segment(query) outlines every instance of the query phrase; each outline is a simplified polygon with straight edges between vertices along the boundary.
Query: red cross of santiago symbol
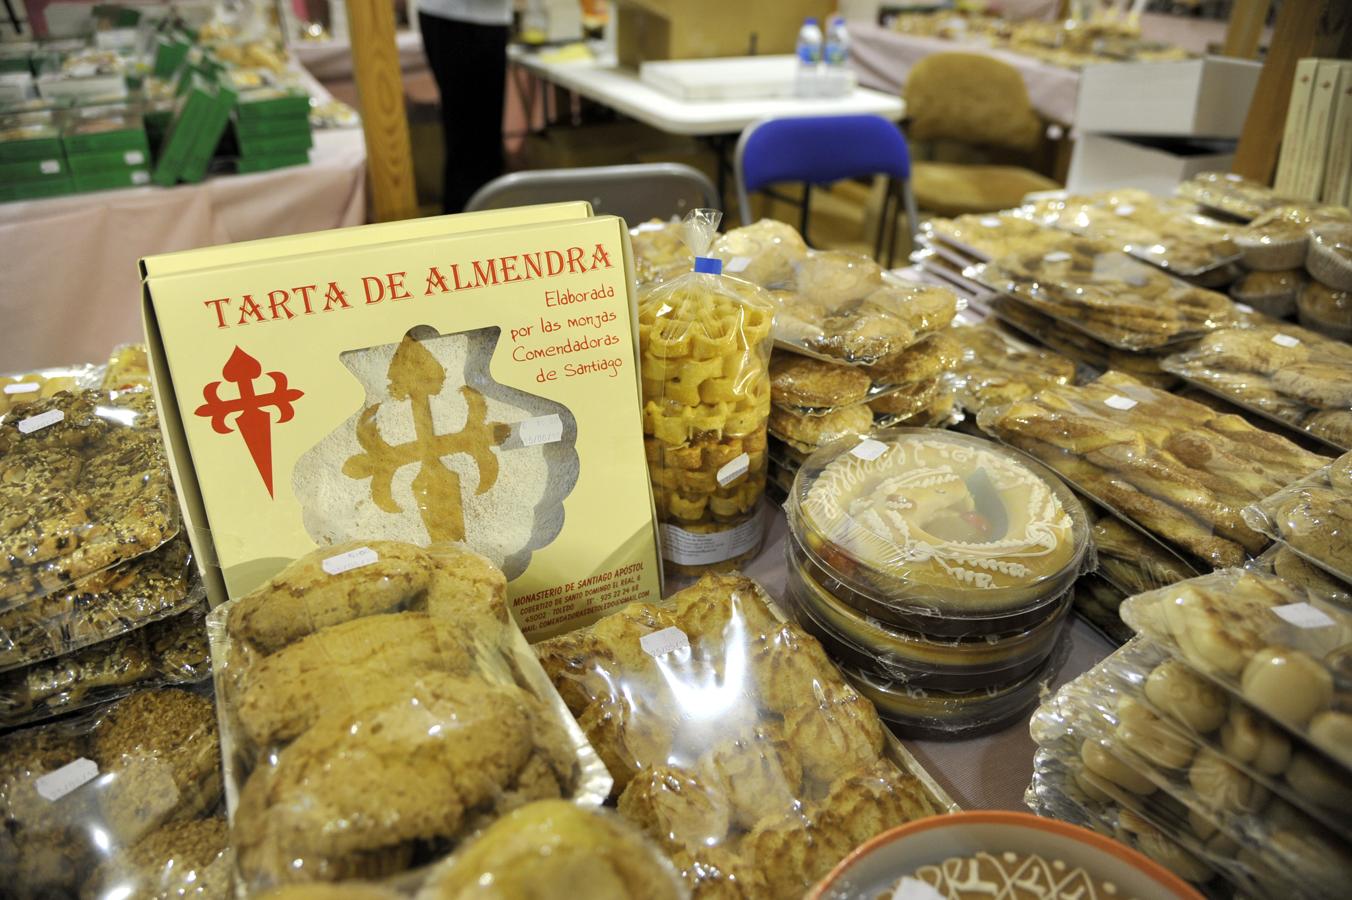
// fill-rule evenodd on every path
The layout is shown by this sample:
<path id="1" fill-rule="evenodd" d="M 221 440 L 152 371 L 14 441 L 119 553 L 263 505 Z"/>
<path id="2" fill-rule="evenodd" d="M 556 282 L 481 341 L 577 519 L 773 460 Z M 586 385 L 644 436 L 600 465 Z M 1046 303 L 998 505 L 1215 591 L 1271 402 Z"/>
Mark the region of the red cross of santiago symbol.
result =
<path id="1" fill-rule="evenodd" d="M 280 372 L 267 372 L 273 382 L 272 391 L 256 394 L 253 381 L 263 374 L 261 363 L 237 346 L 222 369 L 223 379 L 238 386 L 237 399 L 224 399 L 219 396 L 220 381 L 209 382 L 202 391 L 206 402 L 195 410 L 195 415 L 210 419 L 213 430 L 220 434 L 230 434 L 233 430 L 225 419 L 237 412 L 234 422 L 270 495 L 274 497 L 271 446 L 271 417 L 266 408 L 275 407 L 278 413 L 277 424 L 288 422 L 294 415 L 293 403 L 303 396 L 303 391 L 288 387 L 286 375 Z"/>

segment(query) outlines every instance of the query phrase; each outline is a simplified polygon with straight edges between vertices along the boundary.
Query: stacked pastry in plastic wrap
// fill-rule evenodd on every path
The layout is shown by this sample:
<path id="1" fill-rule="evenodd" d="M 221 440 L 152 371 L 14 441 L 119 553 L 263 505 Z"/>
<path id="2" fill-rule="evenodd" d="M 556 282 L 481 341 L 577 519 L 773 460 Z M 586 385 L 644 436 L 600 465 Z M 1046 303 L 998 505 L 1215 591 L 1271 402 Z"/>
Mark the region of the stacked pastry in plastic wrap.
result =
<path id="1" fill-rule="evenodd" d="M 802 626 L 818 637 L 858 690 L 872 701 L 900 735 L 938 739 L 961 738 L 1002 728 L 1028 712 L 1055 666 L 1072 584 L 1092 566 L 1084 508 L 1057 477 L 1039 464 L 987 441 L 950 432 L 905 428 L 882 430 L 865 439 L 846 437 L 815 452 L 802 466 L 786 505 L 788 520 L 786 601 Z"/>
<path id="2" fill-rule="evenodd" d="M 816 640 L 795 625 L 779 621 L 757 584 L 739 575 L 705 575 L 697 584 L 658 603 L 634 603 L 585 628 L 541 643 L 535 647 L 546 671 L 612 774 L 619 814 L 655 839 L 685 876 L 694 897 L 754 900 L 800 896 L 857 845 L 892 826 L 948 809 L 949 803 L 886 730 L 869 700 L 843 680 Z"/>
<path id="3" fill-rule="evenodd" d="M 1127 599 L 1122 616 L 1140 635 L 1048 700 L 1031 719 L 1031 730 L 1039 746 L 1027 802 L 1040 813 L 1091 826 L 1142 850 L 1189 880 L 1220 895 L 1343 898 L 1352 863 L 1352 716 L 1347 711 L 1352 692 L 1347 653 L 1352 630 L 1349 596 L 1291 582 L 1271 572 L 1263 559 L 1243 568 L 1228 568 Z"/>

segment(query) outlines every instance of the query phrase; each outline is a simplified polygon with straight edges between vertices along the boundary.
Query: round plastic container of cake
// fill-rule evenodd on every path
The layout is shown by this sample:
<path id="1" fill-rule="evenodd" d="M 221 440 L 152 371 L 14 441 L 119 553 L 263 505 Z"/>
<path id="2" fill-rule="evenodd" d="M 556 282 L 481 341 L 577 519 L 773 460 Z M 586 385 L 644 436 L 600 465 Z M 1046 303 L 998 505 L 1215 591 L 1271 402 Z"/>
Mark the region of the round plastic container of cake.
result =
<path id="1" fill-rule="evenodd" d="M 928 638 L 919 634 L 893 629 L 861 613 L 832 596 L 799 566 L 803 553 L 791 536 L 787 541 L 788 550 L 787 603 L 799 624 L 820 640 L 833 658 L 883 682 L 952 691 L 974 690 L 1014 682 L 1043 664 L 1055 647 L 1071 599 L 1068 592 L 1059 603 L 1048 606 L 1046 619 L 1029 629 L 1004 636 L 979 635 L 969 640 Z"/>
<path id="2" fill-rule="evenodd" d="M 926 740 L 962 740 L 999 731 L 1028 716 L 1039 700 L 1042 689 L 1049 683 L 1065 653 L 1054 653 L 1034 670 L 1013 681 L 965 691 L 945 691 L 887 681 L 865 672 L 842 665 L 841 669 L 855 688 L 874 704 L 881 718 L 888 722 L 899 737 Z"/>
<path id="3" fill-rule="evenodd" d="M 976 635 L 1011 634 L 1032 628 L 1046 619 L 1080 573 L 1093 568 L 1088 521 L 1080 502 L 1053 472 L 1019 453 L 979 438 L 931 429 L 886 429 L 865 438 L 845 438 L 821 448 L 804 462 L 785 507 L 790 531 L 802 551 L 801 568 L 828 593 L 846 605 L 890 627 L 935 638 L 970 639 Z"/>

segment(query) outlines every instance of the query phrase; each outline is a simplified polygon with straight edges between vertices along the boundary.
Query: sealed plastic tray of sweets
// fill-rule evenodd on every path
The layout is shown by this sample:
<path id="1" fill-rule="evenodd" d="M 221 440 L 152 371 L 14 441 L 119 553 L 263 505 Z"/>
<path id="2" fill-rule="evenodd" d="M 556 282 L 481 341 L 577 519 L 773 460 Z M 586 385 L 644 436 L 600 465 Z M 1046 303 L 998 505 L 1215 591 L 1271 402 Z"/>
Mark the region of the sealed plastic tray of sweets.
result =
<path id="1" fill-rule="evenodd" d="M 1229 287 L 1229 296 L 1240 306 L 1250 308 L 1277 319 L 1288 318 L 1296 312 L 1296 299 L 1302 286 L 1307 279 L 1302 268 L 1277 271 L 1249 271 Z"/>
<path id="2" fill-rule="evenodd" d="M 692 271 L 694 264 L 694 255 L 682 238 L 682 224 L 678 221 L 665 221 L 654 219 L 635 225 L 630 230 L 636 277 L 640 288 L 663 282 Z"/>
<path id="3" fill-rule="evenodd" d="M 1020 212 L 1044 224 L 1113 244 L 1131 255 L 1181 277 L 1195 277 L 1229 265 L 1239 260 L 1241 252 L 1232 239 L 1232 227 L 1201 215 L 1192 203 L 1170 198 L 1159 198 L 1139 189 L 1116 189 L 1088 195 L 1073 195 L 1034 202 Z"/>
<path id="4" fill-rule="evenodd" d="M 481 897 L 575 896 L 581 898 L 632 898 L 646 900 L 688 900 L 689 888 L 664 853 L 655 843 L 613 810 L 588 808 L 560 800 L 542 800 L 518 808 L 491 825 L 432 872 L 417 895 L 420 900 Z M 729 873 L 725 889 L 740 897 L 740 882 Z"/>
<path id="5" fill-rule="evenodd" d="M 1327 460 L 1277 436 L 1256 428 L 1239 417 L 1221 414 L 1205 406 L 1140 384 L 1129 376 L 1110 371 L 1089 385 L 1047 387 L 1029 399 L 980 412 L 977 423 L 983 430 L 1041 460 L 1087 496 L 1172 546 L 1180 548 L 1212 566 L 1237 565 L 1266 548 L 1269 540 L 1241 521 L 1240 509 L 1322 466 Z"/>
<path id="6" fill-rule="evenodd" d="M 822 587 L 846 604 L 894 627 L 940 638 L 1019 632 L 1042 620 L 1083 570 L 1092 567 L 1086 516 L 1080 503 L 1056 477 L 1034 461 L 981 439 L 926 429 L 886 429 L 865 439 L 845 438 L 815 452 L 800 471 L 786 509 L 790 530 L 805 552 L 804 567 Z"/>
<path id="7" fill-rule="evenodd" d="M 1346 342 L 1352 339 L 1352 290 L 1336 290 L 1316 280 L 1311 280 L 1303 285 L 1295 301 L 1298 318 L 1302 325 L 1323 335 Z"/>
<path id="8" fill-rule="evenodd" d="M 735 574 L 710 575 L 660 603 L 632 603 L 589 627 L 539 643 L 535 648 L 552 680 L 613 774 L 620 814 L 658 840 L 701 897 L 730 877 L 744 882 L 741 896 L 756 900 L 798 896 L 856 846 L 891 826 L 952 809 L 952 803 L 886 730 L 871 704 L 847 684 L 816 641 L 795 625 L 780 620 L 755 582 Z"/>
<path id="9" fill-rule="evenodd" d="M 969 268 L 965 274 L 994 291 L 1001 292 L 1112 347 L 1132 351 L 1157 349 L 1181 343 L 1237 321 L 1232 302 L 1224 295 L 1190 285 L 1117 250 L 1106 250 L 1097 242 L 1076 236 L 1066 236 L 1055 250 L 1036 254 L 1003 256 Z"/>
<path id="10" fill-rule="evenodd" d="M 224 818 L 214 814 L 221 800 L 220 749 L 215 711 L 209 692 L 168 688 L 143 691 L 106 706 L 0 737 L 0 813 L 6 826 L 0 833 L 0 873 L 6 896 L 24 900 L 57 897 L 225 897 L 228 891 L 230 862 Z"/>
<path id="11" fill-rule="evenodd" d="M 89 576 L 41 598 L 0 612 L 0 672 L 45 661 L 119 636 L 189 608 L 205 598 L 186 537 L 179 535 L 155 551 Z"/>
<path id="12" fill-rule="evenodd" d="M 611 778 L 546 678 L 506 608 L 506 577 L 486 559 L 457 545 L 414 546 L 388 540 L 323 547 L 295 561 L 257 590 L 214 609 L 208 619 L 213 671 L 221 712 L 226 791 L 240 882 L 249 892 L 283 884 L 393 878 L 445 856 L 459 840 L 517 806 L 535 799 L 564 798 L 596 806 L 610 793 Z"/>
<path id="13" fill-rule="evenodd" d="M 772 402 L 799 415 L 821 415 L 846 406 L 868 402 L 933 380 L 949 370 L 958 359 L 959 349 L 945 333 L 937 333 L 881 365 L 870 367 L 862 367 L 820 360 L 794 353 L 782 352 L 773 354 L 770 369 Z"/>
<path id="14" fill-rule="evenodd" d="M 819 448 L 841 439 L 866 435 L 874 429 L 874 412 L 867 404 L 860 403 L 835 409 L 822 415 L 805 415 L 776 405 L 771 407 L 768 428 L 769 434 L 797 452 L 806 455 L 813 453 Z"/>
<path id="15" fill-rule="evenodd" d="M 1048 384 L 1066 384 L 1075 382 L 1076 367 L 1074 362 L 1053 352 L 1041 350 L 1017 340 L 990 324 L 985 322 L 955 327 L 951 335 L 962 348 L 962 355 L 955 369 L 955 382 L 959 403 L 973 414 L 986 406 L 998 405 L 1027 397 Z"/>
<path id="16" fill-rule="evenodd" d="M 48 398 L 62 391 L 72 392 L 84 388 L 98 387 L 101 372 L 98 367 L 91 365 L 78 366 L 51 368 L 0 375 L 0 415 L 4 415 L 17 406 Z"/>
<path id="17" fill-rule="evenodd" d="M 801 626 L 820 640 L 834 659 L 851 669 L 868 674 L 883 683 L 951 691 L 975 690 L 1015 681 L 1043 664 L 1054 648 L 1069 604 L 1069 596 L 1049 610 L 1046 620 L 1020 633 L 963 640 L 936 640 L 923 635 L 889 628 L 838 601 L 801 568 L 802 552 L 789 535 L 786 603 Z"/>
<path id="18" fill-rule="evenodd" d="M 1301 556 L 1318 565 L 1347 584 L 1352 593 L 1352 451 L 1308 476 L 1285 487 L 1243 511 L 1244 518 L 1252 527 L 1287 545 Z"/>
<path id="19" fill-rule="evenodd" d="M 1314 278 L 1336 291 L 1352 291 L 1352 223 L 1340 222 L 1331 224 L 1318 224 L 1310 230 L 1305 264 L 1307 269 Z"/>
<path id="20" fill-rule="evenodd" d="M 1348 674 L 1352 667 L 1352 614 L 1342 604 L 1350 602 L 1347 594 L 1326 597 L 1305 588 L 1290 585 L 1277 576 L 1254 569 L 1225 569 L 1127 599 L 1121 608 L 1124 621 L 1236 697 L 1259 709 L 1297 735 L 1352 769 L 1352 714 L 1345 711 L 1352 692 Z"/>
<path id="21" fill-rule="evenodd" d="M 1003 730 L 1024 719 L 1048 687 L 1065 655 L 1063 646 L 1037 668 L 1015 681 L 967 691 L 946 691 L 895 683 L 842 665 L 842 670 L 861 694 L 876 706 L 879 714 L 899 736 L 909 739 L 928 740 L 964 740 Z"/>
<path id="22" fill-rule="evenodd" d="M 1068 240 L 1065 233 L 1036 221 L 1028 216 L 1008 211 L 1000 213 L 963 215 L 950 219 L 937 218 L 927 221 L 921 228 L 922 240 L 952 262 L 962 262 L 964 266 L 974 262 L 985 262 L 1012 254 L 1052 252 Z M 946 252 L 944 248 L 952 248 L 962 255 Z M 1106 244 L 1101 249 L 1109 249 Z"/>
<path id="23" fill-rule="evenodd" d="M 1284 888 L 1296 890 L 1296 896 L 1331 899 L 1345 896 L 1346 874 L 1352 866 L 1352 847 L 1323 825 L 1258 785 L 1216 753 L 1204 748 L 1190 765 L 1186 776 L 1168 774 L 1162 766 L 1150 762 L 1134 747 L 1147 745 L 1158 754 L 1181 753 L 1182 745 L 1160 733 L 1157 718 L 1134 706 L 1124 736 L 1116 716 L 1109 718 L 1083 698 L 1088 692 L 1083 676 L 1063 688 L 1036 711 L 1029 725 L 1036 742 L 1047 746 L 1049 734 L 1065 733 L 1082 742 L 1080 756 L 1088 770 L 1130 793 L 1148 799 L 1159 793 L 1185 808 L 1181 816 L 1174 804 L 1160 803 L 1151 807 L 1173 817 L 1174 830 L 1190 828 L 1196 833 L 1216 831 L 1230 844 L 1235 858 L 1265 888 L 1264 897 Z"/>
<path id="24" fill-rule="evenodd" d="M 668 571 L 694 575 L 713 567 L 731 568 L 757 553 L 763 536 L 758 504 L 765 484 L 765 433 L 771 413 L 769 368 L 774 307 L 766 292 L 755 285 L 719 273 L 720 262 L 706 255 L 722 214 L 716 210 L 694 210 L 686 216 L 684 235 L 698 262 L 694 271 L 646 289 L 637 305 L 645 446 Z"/>
<path id="25" fill-rule="evenodd" d="M 0 675 L 0 729 L 25 725 L 121 697 L 146 688 L 198 682 L 210 677 L 209 651 L 205 628 L 206 604 L 200 601 L 195 608 L 117 638 Z"/>
<path id="26" fill-rule="evenodd" d="M 1352 219 L 1352 215 L 1346 208 L 1303 203 L 1280 205 L 1267 210 L 1247 225 L 1235 230 L 1233 238 L 1242 251 L 1244 265 L 1251 270 L 1266 272 L 1299 269 L 1305 265 L 1309 238 L 1309 228 L 1321 224 Z"/>
<path id="27" fill-rule="evenodd" d="M 1007 296 L 994 294 L 987 304 L 992 320 L 1001 327 L 1038 346 L 1044 347 L 1074 362 L 1077 368 L 1076 382 L 1089 382 L 1111 367 L 1108 357 L 1110 347 L 1080 331 L 1059 328 L 1054 320 Z"/>
<path id="28" fill-rule="evenodd" d="M 1352 790 L 1343 783 L 1345 776 L 1338 762 L 1299 741 L 1292 741 L 1280 725 L 1222 690 L 1146 638 L 1135 638 L 1102 662 L 1080 684 L 1078 697 L 1112 723 L 1127 748 L 1177 780 L 1196 775 L 1196 784 L 1204 786 L 1208 770 L 1218 768 L 1217 759 L 1244 775 L 1253 785 L 1234 777 L 1228 784 L 1230 794 L 1216 793 L 1217 803 L 1234 793 L 1258 797 L 1261 789 L 1275 793 L 1347 839 L 1352 837 Z M 1199 773 L 1185 772 L 1195 761 L 1202 765 Z"/>
<path id="29" fill-rule="evenodd" d="M 1310 434 L 1324 442 L 1343 449 L 1352 448 L 1352 347 L 1300 326 L 1283 322 L 1255 323 L 1241 329 L 1225 329 L 1207 336 L 1190 348 L 1166 357 L 1161 363 L 1166 370 L 1249 411 Z"/>
<path id="30" fill-rule="evenodd" d="M 1177 194 L 1209 209 L 1224 213 L 1247 222 L 1256 218 L 1269 209 L 1292 202 L 1285 199 L 1270 187 L 1229 172 L 1201 172 L 1184 182 L 1177 187 Z"/>
<path id="31" fill-rule="evenodd" d="M 1146 533 L 1113 515 L 1097 515 L 1092 517 L 1091 538 L 1096 554 L 1098 575 L 1116 586 L 1128 595 L 1169 585 L 1199 574 L 1195 569 Z"/>
<path id="32" fill-rule="evenodd" d="M 150 394 L 125 395 L 114 399 L 95 391 L 61 392 L 0 415 L 0 610 L 9 609 L 70 587 L 72 583 L 158 548 L 179 531 L 180 518 L 163 450 L 156 411 Z"/>
<path id="33" fill-rule="evenodd" d="M 1075 612 L 1112 644 L 1120 646 L 1133 636 L 1132 630 L 1121 621 L 1119 608 L 1126 595 L 1118 586 L 1096 574 L 1089 574 L 1078 579 L 1072 590 L 1072 605 Z"/>

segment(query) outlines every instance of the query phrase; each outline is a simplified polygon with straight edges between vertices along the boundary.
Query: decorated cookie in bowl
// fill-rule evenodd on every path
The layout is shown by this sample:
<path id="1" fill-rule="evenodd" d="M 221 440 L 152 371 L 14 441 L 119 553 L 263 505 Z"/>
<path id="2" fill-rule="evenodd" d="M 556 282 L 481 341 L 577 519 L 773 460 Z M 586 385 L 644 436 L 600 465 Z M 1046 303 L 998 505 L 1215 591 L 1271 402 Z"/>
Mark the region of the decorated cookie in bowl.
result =
<path id="1" fill-rule="evenodd" d="M 1058 479 L 1037 464 L 984 440 L 921 429 L 890 429 L 863 440 L 846 439 L 821 450 L 805 464 L 791 502 L 791 522 L 810 562 L 819 564 L 829 577 L 899 611 L 918 606 L 932 614 L 965 617 L 1017 612 L 1056 598 L 1071 584 L 1087 551 L 1087 529 L 1082 507 Z"/>

